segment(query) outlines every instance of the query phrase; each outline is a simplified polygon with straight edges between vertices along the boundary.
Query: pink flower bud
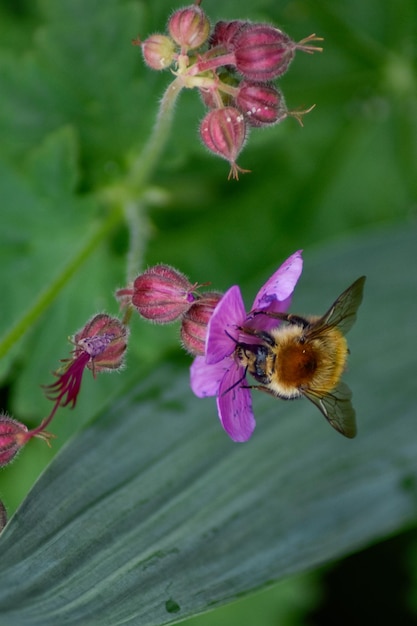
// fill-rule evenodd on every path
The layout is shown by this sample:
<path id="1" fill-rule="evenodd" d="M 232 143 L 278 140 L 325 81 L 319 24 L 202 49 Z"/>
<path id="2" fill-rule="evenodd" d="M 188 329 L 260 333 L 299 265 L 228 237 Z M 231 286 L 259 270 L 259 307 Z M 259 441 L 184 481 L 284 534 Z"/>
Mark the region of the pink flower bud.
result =
<path id="1" fill-rule="evenodd" d="M 74 359 L 86 353 L 90 356 L 85 365 L 95 373 L 106 370 L 114 370 L 122 367 L 124 355 L 127 347 L 128 329 L 119 319 L 103 313 L 95 316 L 74 336 L 74 342 L 76 347 L 74 351 Z"/>
<path id="2" fill-rule="evenodd" d="M 182 51 L 190 50 L 198 48 L 206 42 L 210 33 L 210 22 L 202 9 L 197 3 L 175 11 L 169 20 L 168 25 L 168 30 L 173 40 L 181 47 Z"/>
<path id="3" fill-rule="evenodd" d="M 224 294 L 217 292 L 208 292 L 202 294 L 200 300 L 193 304 L 190 308 L 184 315 L 182 319 L 181 330 L 181 337 L 184 348 L 192 355 L 196 356 L 205 354 L 205 344 L 208 324 L 214 309 Z"/>
<path id="4" fill-rule="evenodd" d="M 153 34 L 140 44 L 145 62 L 149 67 L 155 70 L 163 70 L 169 67 L 176 58 L 175 42 L 170 37 L 160 34 Z"/>
<path id="5" fill-rule="evenodd" d="M 141 316 L 156 323 L 163 324 L 172 322 L 180 318 L 191 306 L 198 296 L 194 293 L 197 286 L 190 283 L 186 276 L 168 265 L 160 264 L 150 268 L 136 278 L 132 289 L 120 289 L 115 295 L 123 299 L 127 296 L 131 298 L 131 302 L 136 308 Z"/>
<path id="6" fill-rule="evenodd" d="M 2 530 L 3 530 L 7 523 L 7 512 L 5 507 L 2 501 L 0 499 L 0 534 Z"/>
<path id="7" fill-rule="evenodd" d="M 288 114 L 283 95 L 274 85 L 266 83 L 259 83 L 245 80 L 241 82 L 238 93 L 236 97 L 236 105 L 243 113 L 249 125 L 257 127 L 274 124 L 284 119 Z"/>
<path id="8" fill-rule="evenodd" d="M 25 425 L 3 414 L 0 414 L 0 467 L 3 467 L 12 461 L 20 451 L 30 437 L 28 437 L 28 430 Z"/>
<path id="9" fill-rule="evenodd" d="M 215 154 L 229 161 L 231 169 L 228 177 L 238 179 L 238 172 L 245 172 L 236 163 L 237 158 L 244 145 L 247 134 L 247 128 L 244 117 L 240 111 L 233 107 L 225 107 L 210 111 L 203 119 L 200 126 L 200 135 L 203 142 L 208 149 Z"/>
<path id="10" fill-rule="evenodd" d="M 249 21 L 237 20 L 231 21 L 220 21 L 216 23 L 209 40 L 210 47 L 213 48 L 219 46 L 230 52 L 233 48 L 233 43 L 236 35 L 246 27 L 251 24 Z"/>
<path id="11" fill-rule="evenodd" d="M 234 40 L 234 49 L 236 68 L 245 78 L 255 81 L 268 81 L 278 77 L 285 73 L 294 57 L 297 49 L 312 53 L 322 49 L 313 46 L 305 45 L 308 41 L 322 40 L 312 35 L 298 43 L 294 42 L 287 34 L 267 24 L 254 24 L 245 28 L 237 34 Z"/>

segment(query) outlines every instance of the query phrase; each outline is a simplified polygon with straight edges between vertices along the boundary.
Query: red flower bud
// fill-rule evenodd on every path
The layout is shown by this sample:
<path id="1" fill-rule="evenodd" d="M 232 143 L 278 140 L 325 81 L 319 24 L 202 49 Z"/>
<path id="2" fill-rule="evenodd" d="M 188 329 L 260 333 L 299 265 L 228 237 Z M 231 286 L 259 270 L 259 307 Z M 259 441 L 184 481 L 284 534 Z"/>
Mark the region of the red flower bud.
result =
<path id="1" fill-rule="evenodd" d="M 27 426 L 3 414 L 0 414 L 0 468 L 11 462 L 16 456 L 29 439 Z"/>
<path id="2" fill-rule="evenodd" d="M 226 107 L 210 111 L 203 119 L 200 126 L 200 135 L 203 142 L 209 150 L 227 160 L 232 166 L 228 177 L 238 179 L 238 172 L 245 172 L 236 163 L 237 158 L 244 145 L 247 134 L 247 127 L 242 114 L 239 110 L 233 107 Z"/>
<path id="3" fill-rule="evenodd" d="M 209 36 L 210 30 L 210 22 L 202 9 L 196 3 L 187 7 L 175 11 L 169 20 L 168 25 L 168 30 L 172 38 L 181 48 L 183 52 L 189 50 L 198 48 L 206 42 Z"/>
<path id="4" fill-rule="evenodd" d="M 160 324 L 170 323 L 181 317 L 190 307 L 197 298 L 194 292 L 197 286 L 190 283 L 187 277 L 168 265 L 159 264 L 150 268 L 136 278 L 132 288 L 122 289 L 115 293 L 117 297 L 125 300 L 129 298 L 142 317 Z"/>
<path id="5" fill-rule="evenodd" d="M 119 320 L 106 314 L 98 314 L 91 319 L 80 331 L 76 333 L 72 341 L 75 346 L 72 358 L 63 360 L 65 366 L 53 374 L 58 378 L 55 382 L 45 387 L 47 397 L 56 403 L 49 417 L 45 419 L 37 431 L 43 431 L 53 418 L 59 406 L 68 406 L 75 407 L 82 380 L 83 374 L 86 367 L 91 370 L 94 376 L 99 372 L 116 370 L 122 368 L 124 355 L 127 347 L 128 330 L 124 324 Z"/>
<path id="6" fill-rule="evenodd" d="M 184 315 L 182 319 L 181 330 L 181 337 L 184 348 L 191 354 L 196 356 L 205 354 L 205 343 L 208 323 L 215 307 L 224 294 L 217 292 L 209 292 L 201 294 L 201 299 L 194 303 Z"/>
<path id="7" fill-rule="evenodd" d="M 250 125 L 256 127 L 274 124 L 285 118 L 288 114 L 283 95 L 274 85 L 266 83 L 259 83 L 251 81 L 241 81 L 236 99 L 236 105 L 242 112 Z"/>
<path id="8" fill-rule="evenodd" d="M 101 371 L 119 369 L 123 364 L 123 359 L 127 346 L 128 330 L 126 326 L 118 319 L 105 314 L 98 314 L 91 319 L 74 337 L 75 348 L 74 353 L 74 359 L 86 352 L 89 356 L 86 366 L 95 374 Z"/>
<path id="9" fill-rule="evenodd" d="M 234 49 L 236 68 L 245 78 L 255 81 L 268 81 L 278 77 L 285 73 L 294 57 L 297 49 L 312 53 L 322 49 L 304 44 L 310 41 L 322 40 L 312 35 L 298 43 L 294 42 L 287 34 L 267 24 L 254 24 L 245 28 L 237 34 L 234 40 Z"/>
<path id="10" fill-rule="evenodd" d="M 142 54 L 147 65 L 154 70 L 163 70 L 169 67 L 176 58 L 175 44 L 173 40 L 166 35 L 158 34 L 154 34 L 141 43 Z"/>

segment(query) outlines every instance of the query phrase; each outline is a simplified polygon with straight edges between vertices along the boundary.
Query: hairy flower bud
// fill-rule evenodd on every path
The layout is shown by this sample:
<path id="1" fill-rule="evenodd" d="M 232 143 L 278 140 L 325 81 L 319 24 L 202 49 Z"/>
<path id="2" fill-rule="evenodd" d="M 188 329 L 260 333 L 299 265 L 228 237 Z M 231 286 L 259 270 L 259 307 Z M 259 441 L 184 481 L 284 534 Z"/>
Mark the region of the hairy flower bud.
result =
<path id="1" fill-rule="evenodd" d="M 198 48 L 206 42 L 210 33 L 210 23 L 205 13 L 198 4 L 194 4 L 187 7 L 175 11 L 169 20 L 168 25 L 168 30 L 173 40 L 180 46 L 182 51 L 190 50 Z"/>
<path id="2" fill-rule="evenodd" d="M 236 107 L 225 107 L 210 111 L 203 119 L 200 126 L 200 135 L 203 142 L 210 151 L 229 161 L 231 168 L 229 176 L 238 179 L 238 171 L 245 172 L 236 163 L 237 158 L 244 145 L 247 134 L 247 127 L 242 113 Z"/>
<path id="3" fill-rule="evenodd" d="M 205 354 L 205 344 L 208 324 L 214 309 L 224 294 L 217 292 L 208 292 L 201 294 L 201 299 L 194 303 L 184 315 L 182 319 L 181 328 L 181 337 L 184 348 L 191 354 L 196 356 Z"/>
<path id="4" fill-rule="evenodd" d="M 245 80 L 241 82 L 235 101 L 237 106 L 244 115 L 249 125 L 257 127 L 274 124 L 284 119 L 288 114 L 283 95 L 281 91 L 273 85 L 268 83 L 259 83 Z"/>
<path id="5" fill-rule="evenodd" d="M 304 44 L 310 41 L 321 40 L 313 34 L 298 43 L 294 42 L 289 36 L 280 30 L 268 24 L 252 24 L 238 33 L 234 40 L 234 49 L 236 68 L 246 79 L 257 81 L 270 81 L 284 74 L 294 57 L 297 49 L 312 53 L 322 49 Z"/>
<path id="6" fill-rule="evenodd" d="M 127 347 L 128 329 L 119 319 L 103 313 L 95 316 L 74 336 L 75 349 L 74 354 L 75 359 L 83 353 L 87 353 L 90 357 L 86 364 L 87 367 L 95 373 L 106 370 L 114 370 L 122 367 L 124 355 Z"/>
<path id="7" fill-rule="evenodd" d="M 143 57 L 147 65 L 154 70 L 163 70 L 169 67 L 176 58 L 175 42 L 168 36 L 161 34 L 153 34 L 140 44 L 141 46 Z"/>
<path id="8" fill-rule="evenodd" d="M 136 278 L 132 288 L 121 289 L 116 292 L 116 296 L 121 299 L 130 300 L 141 316 L 156 323 L 163 324 L 172 322 L 180 318 L 190 307 L 198 297 L 195 293 L 197 285 L 191 284 L 186 276 L 168 265 L 160 264 L 150 268 Z"/>
<path id="9" fill-rule="evenodd" d="M 0 414 L 0 468 L 11 462 L 16 456 L 29 439 L 27 426 L 11 418 L 4 414 Z"/>

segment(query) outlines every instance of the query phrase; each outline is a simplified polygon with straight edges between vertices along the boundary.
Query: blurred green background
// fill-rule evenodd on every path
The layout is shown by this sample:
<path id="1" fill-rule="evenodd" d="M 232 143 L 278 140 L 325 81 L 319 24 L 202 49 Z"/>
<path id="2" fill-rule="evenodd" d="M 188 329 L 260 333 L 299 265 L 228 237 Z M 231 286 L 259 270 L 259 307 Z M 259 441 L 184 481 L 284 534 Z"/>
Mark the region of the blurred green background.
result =
<path id="1" fill-rule="evenodd" d="M 224 2 L 204 0 L 203 6 L 213 23 L 219 19 L 245 19 L 275 23 L 297 41 L 314 32 L 324 38 L 324 53 L 311 56 L 299 52 L 288 73 L 279 81 L 289 109 L 317 106 L 304 120 L 304 129 L 291 118 L 272 128 L 254 130 L 237 162 L 253 172 L 236 181 L 227 181 L 228 163 L 209 154 L 199 142 L 197 129 L 204 110 L 197 94 L 191 91 L 181 94 L 170 139 L 147 192 L 146 240 L 141 267 L 161 261 L 177 267 L 194 281 L 209 282 L 218 290 L 239 283 L 249 302 L 260 283 L 294 250 L 304 248 L 306 265 L 310 250 L 366 232 L 415 221 L 417 204 L 417 79 L 416 54 L 417 6 L 414 0 L 286 1 L 261 0 L 254 5 L 246 0 Z M 162 1 L 92 0 L 1 0 L 0 9 L 0 188 L 1 192 L 0 287 L 3 295 L 0 334 L 4 335 L 62 269 L 106 215 L 99 199 L 102 190 L 123 180 L 127 160 L 144 146 L 157 111 L 159 99 L 170 79 L 170 72 L 154 73 L 143 66 L 139 49 L 130 45 L 133 38 L 164 30 L 167 17 L 178 5 Z M 274 626 L 383 623 L 417 624 L 417 535 L 412 530 L 314 573 L 290 580 L 234 605 L 189 621 L 194 626 L 226 624 Z M 39 386 L 52 381 L 51 373 L 71 350 L 67 340 L 92 314 L 105 309 L 117 313 L 114 290 L 124 285 L 128 232 L 122 223 L 97 245 L 24 337 L 16 343 L 0 363 L 2 409 L 33 427 L 51 409 Z M 52 450 L 32 442 L 15 463 L 0 473 L 0 495 L 11 514 L 57 448 L 124 385 L 123 373 L 117 377 L 85 380 L 76 413 L 61 413 L 53 427 L 59 439 Z M 178 343 L 178 329 L 149 326 L 135 319 L 131 332 L 142 339 L 131 344 L 127 367 L 140 373 L 155 367 Z"/>

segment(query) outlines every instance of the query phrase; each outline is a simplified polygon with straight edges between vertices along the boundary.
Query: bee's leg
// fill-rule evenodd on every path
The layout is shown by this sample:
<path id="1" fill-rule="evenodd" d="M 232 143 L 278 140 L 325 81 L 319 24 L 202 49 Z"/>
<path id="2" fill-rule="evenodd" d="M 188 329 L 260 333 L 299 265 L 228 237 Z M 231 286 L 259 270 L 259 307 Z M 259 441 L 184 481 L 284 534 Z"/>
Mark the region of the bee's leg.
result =
<path id="1" fill-rule="evenodd" d="M 284 400 L 292 400 L 296 399 L 301 396 L 295 395 L 288 396 L 281 394 L 279 394 L 275 391 L 274 391 L 267 386 L 263 385 L 245 385 L 244 388 L 255 389 L 266 393 L 273 396 L 273 397 L 278 398 Z"/>

